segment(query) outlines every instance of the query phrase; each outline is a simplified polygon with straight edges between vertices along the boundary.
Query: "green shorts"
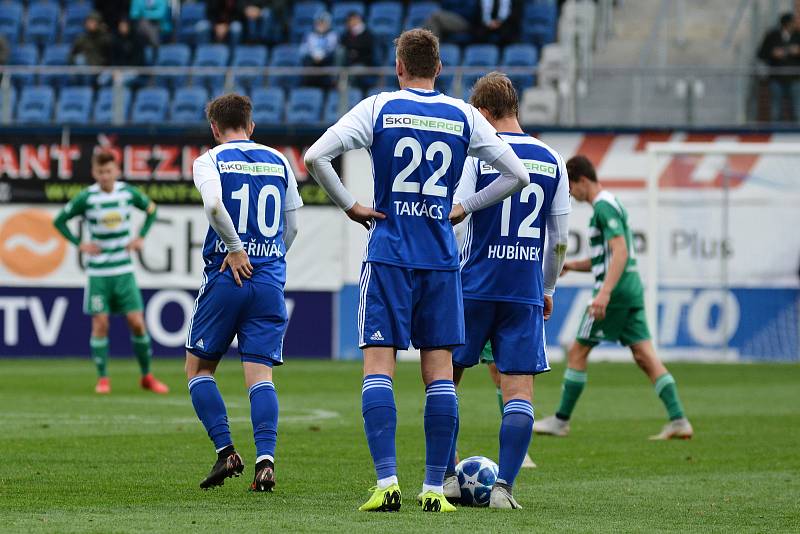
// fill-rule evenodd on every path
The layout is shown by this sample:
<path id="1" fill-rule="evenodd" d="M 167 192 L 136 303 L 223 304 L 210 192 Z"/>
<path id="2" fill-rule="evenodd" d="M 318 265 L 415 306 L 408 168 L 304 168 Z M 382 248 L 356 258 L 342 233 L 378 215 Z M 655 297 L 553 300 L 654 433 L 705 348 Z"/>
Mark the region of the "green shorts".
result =
<path id="1" fill-rule="evenodd" d="M 490 364 L 494 363 L 493 353 L 492 351 L 491 342 L 487 342 L 482 351 L 480 355 L 480 363 Z"/>
<path id="2" fill-rule="evenodd" d="M 84 294 L 84 312 L 89 315 L 102 314 L 126 314 L 130 312 L 143 310 L 143 302 L 141 293 L 136 283 L 133 273 L 110 276 L 90 276 Z"/>
<path id="3" fill-rule="evenodd" d="M 618 342 L 625 346 L 629 346 L 639 342 L 651 339 L 648 327 L 644 307 L 607 307 L 605 319 L 596 320 L 586 311 L 582 319 L 578 330 L 577 341 L 583 345 L 592 347 L 603 341 Z"/>

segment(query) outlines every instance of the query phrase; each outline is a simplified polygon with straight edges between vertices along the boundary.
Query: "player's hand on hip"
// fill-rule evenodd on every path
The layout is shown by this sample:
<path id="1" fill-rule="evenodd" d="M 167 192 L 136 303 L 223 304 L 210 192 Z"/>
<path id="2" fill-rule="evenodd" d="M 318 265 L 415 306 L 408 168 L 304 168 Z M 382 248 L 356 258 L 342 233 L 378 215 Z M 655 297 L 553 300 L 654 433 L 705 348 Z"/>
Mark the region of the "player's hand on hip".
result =
<path id="1" fill-rule="evenodd" d="M 544 297 L 543 319 L 546 321 L 549 320 L 552 314 L 553 308 L 553 300 L 552 296 L 546 295 Z"/>
<path id="2" fill-rule="evenodd" d="M 242 285 L 241 277 L 248 279 L 252 277 L 253 267 L 250 262 L 247 253 L 243 250 L 235 252 L 229 252 L 224 259 L 219 272 L 224 272 L 226 267 L 230 267 L 235 281 L 240 288 Z"/>
<path id="3" fill-rule="evenodd" d="M 456 225 L 460 223 L 465 219 L 467 214 L 464 209 L 460 203 L 456 203 L 452 208 L 449 216 L 449 220 L 452 225 Z"/>
<path id="4" fill-rule="evenodd" d="M 349 209 L 345 212 L 350 219 L 362 225 L 369 230 L 374 219 L 379 219 L 381 220 L 386 218 L 386 215 L 368 207 L 362 205 L 357 202 Z"/>
<path id="5" fill-rule="evenodd" d="M 129 252 L 135 251 L 139 251 L 143 249 L 144 239 L 140 237 L 138 237 L 131 240 L 125 248 Z"/>
<path id="6" fill-rule="evenodd" d="M 101 248 L 96 243 L 90 242 L 85 243 L 81 243 L 79 246 L 79 250 L 92 256 L 97 255 L 101 253 Z"/>
<path id="7" fill-rule="evenodd" d="M 559 275 L 561 277 L 565 275 L 570 271 L 572 270 L 572 265 L 571 267 L 570 262 L 564 262 L 562 269 Z"/>
<path id="8" fill-rule="evenodd" d="M 591 316 L 598 320 L 604 319 L 606 312 L 607 307 L 609 303 L 610 297 L 606 292 L 601 290 L 595 298 L 591 301 L 589 312 Z"/>

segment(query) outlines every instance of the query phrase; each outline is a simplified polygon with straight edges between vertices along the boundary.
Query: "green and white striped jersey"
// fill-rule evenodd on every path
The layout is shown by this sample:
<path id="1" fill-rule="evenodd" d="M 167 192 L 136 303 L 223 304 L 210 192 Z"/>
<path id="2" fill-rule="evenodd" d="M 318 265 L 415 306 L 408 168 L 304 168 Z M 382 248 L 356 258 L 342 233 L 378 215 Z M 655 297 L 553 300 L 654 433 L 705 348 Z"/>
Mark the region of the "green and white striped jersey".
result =
<path id="1" fill-rule="evenodd" d="M 86 188 L 76 195 L 61 211 L 57 216 L 54 223 L 64 236 L 78 246 L 81 241 L 70 232 L 65 223 L 73 217 L 82 216 L 89 232 L 91 241 L 101 247 L 101 253 L 88 258 L 87 271 L 90 276 L 113 276 L 133 272 L 133 266 L 129 252 L 124 248 L 131 242 L 131 216 L 133 207 L 148 212 L 148 219 L 140 233 L 143 238 L 155 216 L 155 206 L 150 210 L 151 200 L 136 187 L 118 181 L 111 192 L 104 191 L 96 184 Z"/>
<path id="2" fill-rule="evenodd" d="M 628 253 L 628 260 L 624 271 L 611 294 L 609 306 L 620 307 L 635 307 L 644 305 L 643 288 L 638 271 L 632 233 L 628 223 L 628 214 L 626 210 L 616 197 L 606 190 L 602 190 L 592 202 L 594 211 L 590 223 L 589 233 L 591 261 L 591 271 L 595 278 L 594 293 L 599 291 L 605 279 L 606 273 L 610 264 L 611 254 L 608 243 L 613 237 L 624 236 Z"/>

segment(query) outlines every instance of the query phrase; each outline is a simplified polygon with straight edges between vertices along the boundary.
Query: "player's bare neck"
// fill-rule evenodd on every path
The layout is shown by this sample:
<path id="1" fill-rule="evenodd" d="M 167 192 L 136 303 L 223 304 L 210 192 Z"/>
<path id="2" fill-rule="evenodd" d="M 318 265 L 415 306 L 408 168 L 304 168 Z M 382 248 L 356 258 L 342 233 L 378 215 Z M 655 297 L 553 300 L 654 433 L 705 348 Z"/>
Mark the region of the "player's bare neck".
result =
<path id="1" fill-rule="evenodd" d="M 434 79 L 412 78 L 399 78 L 399 84 L 402 89 L 413 89 L 430 91 L 434 91 Z"/>
<path id="2" fill-rule="evenodd" d="M 105 183 L 99 183 L 100 188 L 103 192 L 108 193 L 109 193 L 113 192 L 115 188 L 116 180 Z"/>
<path id="3" fill-rule="evenodd" d="M 598 183 L 590 183 L 589 187 L 590 187 L 588 196 L 590 204 L 594 204 L 597 197 L 603 190 L 602 186 Z"/>
<path id="4" fill-rule="evenodd" d="M 249 136 L 247 132 L 243 129 L 238 129 L 236 130 L 227 130 L 220 134 L 219 140 L 220 144 L 222 144 L 236 141 L 249 140 Z"/>
<path id="5" fill-rule="evenodd" d="M 493 119 L 489 121 L 498 132 L 503 133 L 524 133 L 515 116 L 511 116 L 498 119 Z"/>

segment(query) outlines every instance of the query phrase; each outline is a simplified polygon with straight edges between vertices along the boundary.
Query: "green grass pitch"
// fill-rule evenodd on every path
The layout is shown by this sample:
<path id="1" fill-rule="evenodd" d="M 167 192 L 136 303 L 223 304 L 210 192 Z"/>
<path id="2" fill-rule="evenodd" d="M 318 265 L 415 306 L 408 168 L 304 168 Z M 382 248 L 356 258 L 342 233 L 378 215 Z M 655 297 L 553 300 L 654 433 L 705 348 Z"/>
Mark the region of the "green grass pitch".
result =
<path id="1" fill-rule="evenodd" d="M 663 409 L 643 375 L 631 364 L 593 364 L 568 439 L 535 437 L 530 452 L 540 468 L 523 470 L 515 486 L 515 495 L 524 508 L 518 513 L 461 507 L 455 514 L 423 514 L 414 503 L 423 478 L 424 452 L 422 417 L 424 396 L 417 364 L 400 363 L 397 379 L 399 477 L 404 495 L 404 508 L 394 515 L 357 512 L 374 480 L 360 414 L 360 367 L 359 363 L 291 361 L 275 372 L 281 410 L 277 462 L 278 485 L 274 494 L 248 493 L 254 455 L 246 391 L 238 364 L 232 358 L 222 363 L 217 380 L 229 408 L 234 439 L 247 465 L 244 478 L 229 479 L 223 487 L 205 492 L 197 487 L 214 460 L 214 451 L 191 407 L 180 360 L 157 360 L 154 370 L 173 388 L 169 396 L 159 397 L 137 389 L 135 364 L 129 360 L 111 361 L 113 395 L 100 398 L 93 393 L 93 368 L 88 360 L 0 360 L 0 530 L 19 532 L 253 532 L 258 531 L 415 532 L 646 532 L 669 531 L 730 532 L 800 532 L 800 368 L 796 365 L 670 365 L 697 435 L 691 442 L 649 442 L 645 438 L 663 425 Z M 461 456 L 480 454 L 497 459 L 499 418 L 494 391 L 484 367 L 468 371 L 460 390 Z M 536 379 L 536 415 L 551 414 L 558 399 L 562 365 Z"/>

